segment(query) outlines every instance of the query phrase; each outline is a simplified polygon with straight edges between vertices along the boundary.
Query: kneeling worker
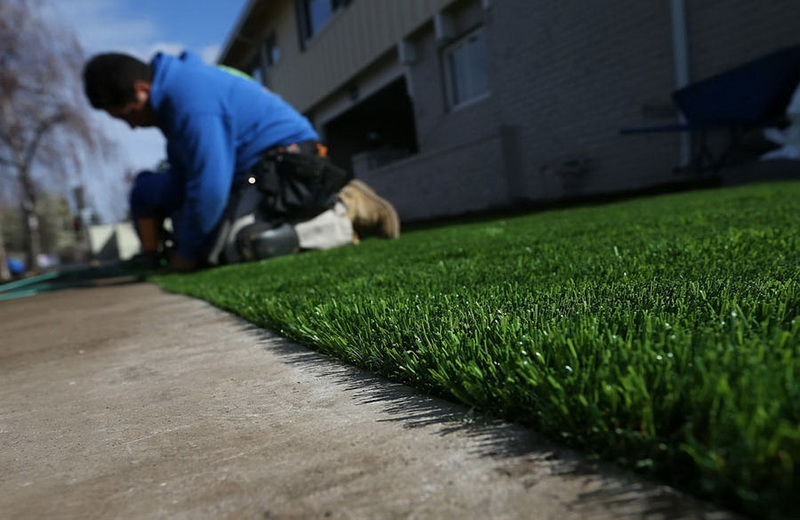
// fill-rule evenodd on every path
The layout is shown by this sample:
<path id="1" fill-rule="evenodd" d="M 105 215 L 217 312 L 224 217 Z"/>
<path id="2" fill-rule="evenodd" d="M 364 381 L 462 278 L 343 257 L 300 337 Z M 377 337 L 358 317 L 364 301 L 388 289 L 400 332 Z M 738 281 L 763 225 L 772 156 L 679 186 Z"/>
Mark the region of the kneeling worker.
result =
<path id="1" fill-rule="evenodd" d="M 131 194 L 131 214 L 145 254 L 156 258 L 163 246 L 162 222 L 169 216 L 173 222 L 174 248 L 167 265 L 171 271 L 186 272 L 202 266 L 266 258 L 306 249 L 325 249 L 358 242 L 360 236 L 375 235 L 390 239 L 399 237 L 400 223 L 394 207 L 368 187 L 331 163 L 310 122 L 280 98 L 255 81 L 224 68 L 206 65 L 197 56 L 187 52 L 178 57 L 158 53 L 149 64 L 124 54 L 109 53 L 94 56 L 84 68 L 84 89 L 92 106 L 128 123 L 132 127 L 158 127 L 167 138 L 167 161 L 170 168 L 165 172 L 144 172 L 137 176 Z"/>

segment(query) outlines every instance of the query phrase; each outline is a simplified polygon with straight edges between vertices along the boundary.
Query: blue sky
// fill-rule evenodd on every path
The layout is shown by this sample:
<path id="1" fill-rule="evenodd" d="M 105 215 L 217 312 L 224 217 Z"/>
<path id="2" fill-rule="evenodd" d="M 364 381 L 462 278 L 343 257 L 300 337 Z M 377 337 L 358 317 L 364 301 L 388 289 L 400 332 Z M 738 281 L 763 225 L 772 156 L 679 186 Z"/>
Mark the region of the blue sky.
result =
<path id="1" fill-rule="evenodd" d="M 214 63 L 249 0 L 43 0 L 44 8 L 59 21 L 73 30 L 87 55 L 110 51 L 129 53 L 147 61 L 158 51 L 176 54 L 184 50 L 190 50 L 200 55 L 209 63 Z M 92 115 L 100 129 L 117 145 L 118 153 L 105 164 L 92 164 L 90 170 L 104 169 L 103 175 L 84 175 L 91 201 L 106 221 L 116 221 L 124 217 L 127 204 L 127 188 L 124 184 L 125 172 L 152 168 L 165 158 L 165 140 L 158 129 L 129 129 L 126 124 L 112 119 L 104 113 L 95 111 Z"/>
<path id="2" fill-rule="evenodd" d="M 210 61 L 217 57 L 217 53 L 239 18 L 247 0 L 54 0 L 46 0 L 46 4 L 56 10 L 67 25 L 73 27 L 87 52 L 91 54 L 109 50 L 126 51 L 147 59 L 157 50 L 176 52 L 180 49 L 189 49 L 202 55 Z"/>

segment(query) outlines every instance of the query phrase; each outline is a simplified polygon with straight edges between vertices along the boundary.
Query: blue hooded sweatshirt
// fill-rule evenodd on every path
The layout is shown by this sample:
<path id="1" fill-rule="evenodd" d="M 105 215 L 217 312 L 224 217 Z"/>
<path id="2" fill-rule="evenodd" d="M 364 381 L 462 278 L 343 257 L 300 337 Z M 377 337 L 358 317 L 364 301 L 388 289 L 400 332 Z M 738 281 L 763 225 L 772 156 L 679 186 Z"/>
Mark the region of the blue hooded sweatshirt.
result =
<path id="1" fill-rule="evenodd" d="M 151 60 L 154 73 L 150 94 L 150 103 L 156 115 L 159 127 L 167 139 L 167 155 L 174 181 L 182 187 L 179 204 L 180 209 L 174 219 L 177 252 L 189 259 L 199 260 L 206 251 L 215 229 L 222 217 L 235 179 L 255 165 L 264 150 L 277 146 L 319 139 L 310 122 L 279 97 L 255 81 L 206 64 L 196 55 L 184 52 L 179 58 L 159 53 Z"/>

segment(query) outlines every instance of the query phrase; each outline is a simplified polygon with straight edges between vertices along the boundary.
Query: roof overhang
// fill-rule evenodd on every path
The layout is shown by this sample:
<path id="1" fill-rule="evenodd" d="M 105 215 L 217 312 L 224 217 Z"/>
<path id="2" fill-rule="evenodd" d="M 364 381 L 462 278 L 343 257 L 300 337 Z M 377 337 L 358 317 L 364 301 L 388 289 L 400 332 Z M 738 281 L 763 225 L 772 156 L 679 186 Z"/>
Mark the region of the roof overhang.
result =
<path id="1" fill-rule="evenodd" d="M 233 29 L 229 34 L 217 61 L 221 64 L 240 68 L 247 65 L 253 58 L 255 52 L 263 39 L 263 33 L 272 8 L 276 5 L 276 0 L 248 0 Z"/>

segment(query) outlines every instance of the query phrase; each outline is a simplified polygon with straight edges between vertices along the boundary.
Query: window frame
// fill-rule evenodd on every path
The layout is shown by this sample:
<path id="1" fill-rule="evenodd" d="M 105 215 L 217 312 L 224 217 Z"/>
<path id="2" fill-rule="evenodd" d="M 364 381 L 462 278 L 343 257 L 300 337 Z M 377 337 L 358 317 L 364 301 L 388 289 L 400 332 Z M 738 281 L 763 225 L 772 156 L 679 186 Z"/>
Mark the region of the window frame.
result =
<path id="1" fill-rule="evenodd" d="M 281 51 L 280 46 L 278 43 L 277 34 L 273 29 L 264 40 L 261 51 L 264 53 L 264 64 L 267 69 L 274 67 L 281 61 Z"/>
<path id="2" fill-rule="evenodd" d="M 488 98 L 491 94 L 491 82 L 489 62 L 489 51 L 486 38 L 486 31 L 484 26 L 480 26 L 465 33 L 444 46 L 441 51 L 441 62 L 443 73 L 446 106 L 449 111 L 457 110 Z M 486 84 L 482 90 L 474 93 L 467 92 L 467 98 L 459 94 L 459 89 L 464 90 L 464 85 L 459 85 L 459 73 L 455 69 L 459 66 L 453 62 L 459 50 L 466 49 L 477 35 L 481 38 L 483 48 L 484 72 L 485 78 L 481 79 Z M 467 80 L 474 83 L 476 77 L 467 75 Z M 465 72 L 469 73 L 473 69 L 467 68 Z M 467 54 L 468 59 L 473 56 Z"/>
<path id="3" fill-rule="evenodd" d="M 312 27 L 312 15 L 310 2 L 316 1 L 314 0 L 296 0 L 295 5 L 297 18 L 298 34 L 300 41 L 300 46 L 301 50 L 305 50 L 310 42 L 321 32 L 336 15 L 350 4 L 352 0 L 316 0 L 319 1 L 327 2 L 329 7 L 329 12 L 324 20 L 320 21 L 318 26 Z"/>
<path id="4" fill-rule="evenodd" d="M 263 85 L 269 87 L 269 71 L 280 62 L 281 56 L 280 46 L 278 45 L 277 34 L 274 30 L 269 32 L 257 49 L 256 52 L 245 71 Z"/>

